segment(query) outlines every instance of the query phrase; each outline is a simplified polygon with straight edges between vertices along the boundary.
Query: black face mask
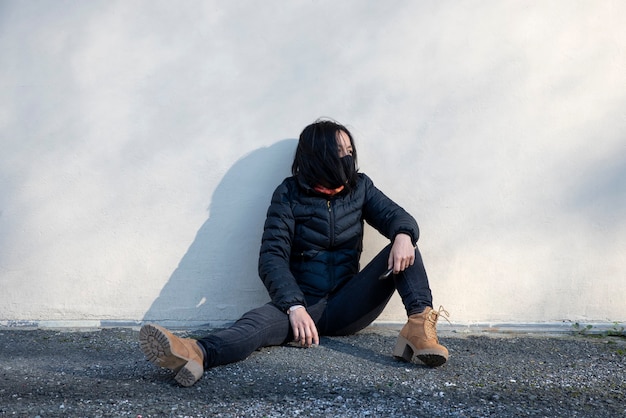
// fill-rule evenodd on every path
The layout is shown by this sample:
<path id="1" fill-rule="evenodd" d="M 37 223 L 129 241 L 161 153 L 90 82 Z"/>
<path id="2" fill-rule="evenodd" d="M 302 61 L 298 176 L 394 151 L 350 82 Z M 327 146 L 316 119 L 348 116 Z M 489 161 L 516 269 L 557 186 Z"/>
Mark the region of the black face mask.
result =
<path id="1" fill-rule="evenodd" d="M 354 177 L 356 171 L 354 161 L 352 156 L 350 155 L 346 155 L 340 159 L 341 163 L 344 173 L 345 177 L 348 182 L 352 180 Z"/>

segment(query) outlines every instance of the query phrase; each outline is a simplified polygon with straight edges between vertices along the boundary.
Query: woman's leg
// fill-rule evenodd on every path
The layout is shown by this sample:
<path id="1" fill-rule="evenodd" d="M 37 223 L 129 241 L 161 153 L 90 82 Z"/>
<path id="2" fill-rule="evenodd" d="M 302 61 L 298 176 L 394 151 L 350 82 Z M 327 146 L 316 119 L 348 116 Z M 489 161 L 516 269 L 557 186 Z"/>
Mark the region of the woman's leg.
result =
<path id="1" fill-rule="evenodd" d="M 391 246 L 389 244 L 358 274 L 335 293 L 329 296 L 326 309 L 319 323 L 320 333 L 330 335 L 348 335 L 363 329 L 374 321 L 384 309 L 396 288 L 400 295 L 408 315 L 421 312 L 427 307 L 432 305 L 432 298 L 426 273 L 420 253 L 416 248 L 415 264 L 397 275 L 380 280 L 379 276 L 387 270 L 387 263 Z"/>
<path id="2" fill-rule="evenodd" d="M 262 347 L 282 344 L 293 339 L 293 335 L 288 315 L 280 310 L 272 304 L 269 303 L 246 313 L 230 327 L 216 332 L 198 341 L 205 350 L 204 367 L 205 369 L 246 359 L 252 352 Z M 325 306 L 325 300 L 307 308 L 314 321 L 318 321 Z"/>
<path id="3" fill-rule="evenodd" d="M 433 367 L 441 366 L 447 361 L 449 354 L 447 348 L 440 344 L 437 337 L 436 326 L 440 313 L 432 310 L 432 296 L 421 255 L 416 247 L 414 265 L 394 277 L 397 289 L 404 303 L 408 318 L 407 322 L 400 332 L 393 353 L 395 357 L 409 362 L 417 358 L 427 365 Z"/>
<path id="4" fill-rule="evenodd" d="M 177 337 L 166 329 L 157 325 L 147 324 L 142 327 L 140 333 L 140 345 L 149 360 L 160 366 L 176 371 L 175 379 L 183 386 L 191 386 L 202 377 L 203 371 L 213 366 L 225 364 L 245 359 L 254 351 L 262 346 L 277 345 L 286 341 L 291 333 L 289 320 L 287 314 L 282 312 L 272 304 L 267 304 L 243 315 L 237 322 L 227 329 L 219 331 L 205 338 L 199 340 Z"/>
<path id="5" fill-rule="evenodd" d="M 205 370 L 214 366 L 221 365 L 243 360 L 260 347 L 274 345 L 279 345 L 288 340 L 290 332 L 290 326 L 288 315 L 269 303 L 246 313 L 230 327 L 216 332 L 198 341 L 205 350 L 204 366 Z"/>
<path id="6" fill-rule="evenodd" d="M 422 257 L 417 247 L 415 250 L 415 260 L 413 265 L 393 277 L 396 287 L 405 307 L 408 316 L 422 312 L 428 307 L 432 307 L 432 295 L 426 271 L 423 262 Z"/>
<path id="7" fill-rule="evenodd" d="M 387 246 L 364 268 L 341 288 L 329 296 L 326 309 L 319 323 L 319 330 L 322 334 L 331 335 L 347 335 L 352 334 L 366 327 L 378 317 L 395 291 L 395 286 L 393 280 L 379 280 L 379 276 L 387 270 L 387 261 L 391 246 Z"/>

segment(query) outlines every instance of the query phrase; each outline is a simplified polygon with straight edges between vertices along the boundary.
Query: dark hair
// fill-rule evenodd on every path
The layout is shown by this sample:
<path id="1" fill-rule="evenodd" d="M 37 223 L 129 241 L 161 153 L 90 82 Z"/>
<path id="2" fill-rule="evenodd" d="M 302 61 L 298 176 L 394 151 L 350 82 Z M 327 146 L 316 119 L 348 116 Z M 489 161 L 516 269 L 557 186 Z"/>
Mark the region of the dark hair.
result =
<path id="1" fill-rule="evenodd" d="M 352 135 L 346 127 L 332 120 L 322 120 L 318 120 L 304 128 L 300 136 L 292 167 L 292 175 L 301 177 L 308 186 L 313 187 L 319 185 L 333 189 L 345 185 L 348 190 L 356 184 L 357 162 L 357 156 L 356 149 Z M 338 153 L 337 134 L 342 130 L 349 138 L 353 150 L 352 159 L 353 168 L 347 175 L 344 169 Z"/>

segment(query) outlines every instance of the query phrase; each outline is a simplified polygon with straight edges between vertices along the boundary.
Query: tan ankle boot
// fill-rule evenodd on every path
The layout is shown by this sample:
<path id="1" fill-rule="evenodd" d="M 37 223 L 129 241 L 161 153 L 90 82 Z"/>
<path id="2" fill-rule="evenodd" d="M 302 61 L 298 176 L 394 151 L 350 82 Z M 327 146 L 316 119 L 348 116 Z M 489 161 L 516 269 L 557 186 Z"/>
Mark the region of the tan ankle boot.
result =
<path id="1" fill-rule="evenodd" d="M 449 356 L 448 350 L 443 346 L 439 344 L 436 332 L 436 323 L 440 314 L 443 312 L 445 320 L 448 314 L 441 306 L 438 313 L 428 306 L 422 313 L 411 315 L 405 325 L 400 332 L 393 354 L 397 358 L 402 359 L 408 362 L 412 361 L 413 357 L 417 357 L 428 366 L 435 367 L 443 365 L 447 360 Z"/>
<path id="2" fill-rule="evenodd" d="M 183 386 L 191 386 L 202 377 L 204 370 L 203 364 L 204 358 L 202 350 L 195 339 L 187 338 L 181 338 L 174 335 L 164 328 L 157 325 L 147 324 L 140 329 L 140 345 L 143 352 L 146 356 L 148 360 L 159 366 L 173 370 L 176 372 L 175 380 Z"/>

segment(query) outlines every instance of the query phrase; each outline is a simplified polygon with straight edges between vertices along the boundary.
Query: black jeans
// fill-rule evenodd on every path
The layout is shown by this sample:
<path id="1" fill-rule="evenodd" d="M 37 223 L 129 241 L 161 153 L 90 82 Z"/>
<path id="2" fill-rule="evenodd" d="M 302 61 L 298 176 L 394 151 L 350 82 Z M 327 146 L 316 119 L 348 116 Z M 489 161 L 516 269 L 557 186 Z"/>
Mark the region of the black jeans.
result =
<path id="1" fill-rule="evenodd" d="M 391 276 L 387 279 L 379 280 L 379 276 L 387 270 L 387 262 L 391 246 L 388 245 L 362 270 L 342 287 L 325 298 L 308 303 L 307 311 L 315 322 L 320 335 L 347 335 L 352 334 L 368 326 L 380 315 L 397 288 L 408 315 L 421 312 L 427 307 L 432 307 L 432 298 L 427 276 L 419 250 L 415 249 L 415 264 L 399 274 Z M 199 342 L 206 351 L 204 369 L 243 360 L 260 347 L 284 344 L 294 339 L 288 315 L 277 308 L 271 302 L 246 313 L 230 327 L 203 338 Z"/>

